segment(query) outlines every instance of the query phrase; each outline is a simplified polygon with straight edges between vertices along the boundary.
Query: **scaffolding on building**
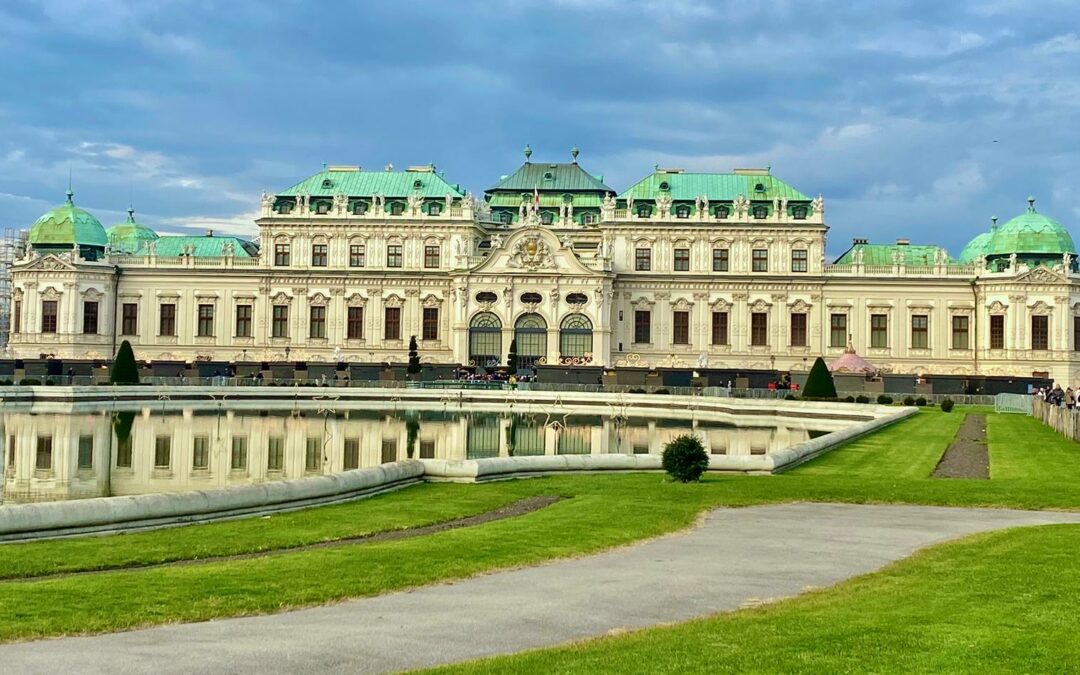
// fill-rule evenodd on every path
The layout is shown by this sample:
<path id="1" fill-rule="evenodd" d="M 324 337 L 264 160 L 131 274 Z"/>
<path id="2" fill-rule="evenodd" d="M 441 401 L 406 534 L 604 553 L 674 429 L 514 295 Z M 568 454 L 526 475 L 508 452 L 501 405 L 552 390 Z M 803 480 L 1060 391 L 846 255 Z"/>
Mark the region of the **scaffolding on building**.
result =
<path id="1" fill-rule="evenodd" d="M 0 241 L 0 350 L 7 346 L 11 325 L 12 296 L 11 267 L 16 258 L 20 256 L 25 247 L 26 233 L 15 228 L 6 228 L 3 237 Z"/>

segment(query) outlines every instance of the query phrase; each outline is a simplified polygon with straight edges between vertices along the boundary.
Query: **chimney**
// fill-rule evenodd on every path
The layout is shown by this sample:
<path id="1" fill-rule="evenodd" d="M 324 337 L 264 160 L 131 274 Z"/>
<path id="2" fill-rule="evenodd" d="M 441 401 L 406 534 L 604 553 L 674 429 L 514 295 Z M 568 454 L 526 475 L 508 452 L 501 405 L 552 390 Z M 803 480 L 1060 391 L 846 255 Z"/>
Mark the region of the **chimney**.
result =
<path id="1" fill-rule="evenodd" d="M 910 245 L 910 240 L 907 238 L 898 238 L 896 241 L 896 245 L 899 246 L 906 246 Z"/>
<path id="2" fill-rule="evenodd" d="M 212 229 L 208 229 L 207 232 L 206 236 L 208 237 L 212 237 L 214 236 L 214 232 Z"/>

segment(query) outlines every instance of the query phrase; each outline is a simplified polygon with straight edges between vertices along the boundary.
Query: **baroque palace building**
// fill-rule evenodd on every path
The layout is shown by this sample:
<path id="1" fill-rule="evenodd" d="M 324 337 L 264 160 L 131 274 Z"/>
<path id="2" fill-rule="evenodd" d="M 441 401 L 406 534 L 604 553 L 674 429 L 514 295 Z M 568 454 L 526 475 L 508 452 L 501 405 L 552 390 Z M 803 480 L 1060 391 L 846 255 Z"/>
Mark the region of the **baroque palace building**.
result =
<path id="1" fill-rule="evenodd" d="M 834 358 L 852 347 L 884 373 L 1037 376 L 1080 381 L 1080 285 L 1072 238 L 1061 224 L 1037 212 L 1031 198 L 1024 213 L 979 235 L 955 258 L 941 247 L 859 241 L 830 265 L 825 259 L 826 231 L 824 200 L 809 197 L 763 169 L 737 169 L 730 173 L 695 173 L 661 167 L 620 193 L 578 165 L 576 148 L 569 163 L 534 162 L 527 147 L 524 164 L 476 198 L 429 166 L 367 171 L 355 166 L 331 166 L 283 191 L 262 197 L 258 244 L 230 236 L 160 236 L 134 218 L 108 228 L 69 199 L 31 225 L 27 247 L 12 267 L 12 318 L 8 355 L 17 358 L 108 359 L 121 339 L 130 341 L 138 358 L 151 361 L 291 361 L 372 363 L 405 361 L 410 336 L 416 335 L 423 362 L 490 366 L 505 362 L 512 339 L 523 366 L 550 364 L 804 371 L 818 354 Z"/>

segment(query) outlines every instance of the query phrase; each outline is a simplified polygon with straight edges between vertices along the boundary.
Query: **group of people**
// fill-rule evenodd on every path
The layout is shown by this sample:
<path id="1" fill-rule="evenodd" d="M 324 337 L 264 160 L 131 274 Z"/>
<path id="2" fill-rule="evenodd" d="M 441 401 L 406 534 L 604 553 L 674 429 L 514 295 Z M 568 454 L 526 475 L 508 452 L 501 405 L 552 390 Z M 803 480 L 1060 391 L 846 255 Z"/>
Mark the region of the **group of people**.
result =
<path id="1" fill-rule="evenodd" d="M 1050 388 L 1042 387 L 1033 391 L 1033 396 L 1048 403 L 1059 407 L 1063 406 L 1070 410 L 1075 408 L 1078 396 L 1080 396 L 1080 387 L 1074 390 L 1072 387 L 1066 387 L 1063 391 L 1060 384 L 1056 383 Z"/>

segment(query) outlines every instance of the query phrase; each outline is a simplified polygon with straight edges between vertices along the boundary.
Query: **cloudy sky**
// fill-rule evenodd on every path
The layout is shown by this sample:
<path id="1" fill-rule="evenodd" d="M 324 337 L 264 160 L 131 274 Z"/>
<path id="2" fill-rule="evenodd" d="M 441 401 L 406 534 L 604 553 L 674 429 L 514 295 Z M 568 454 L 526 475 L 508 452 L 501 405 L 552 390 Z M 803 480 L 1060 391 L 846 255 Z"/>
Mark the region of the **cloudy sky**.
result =
<path id="1" fill-rule="evenodd" d="M 141 220 L 165 233 L 214 229 L 249 234 L 260 191 L 285 188 L 319 169 L 322 162 L 396 167 L 432 162 L 451 180 L 480 192 L 521 163 L 521 147 L 530 142 L 536 160 L 566 161 L 570 146 L 580 145 L 582 165 L 620 191 L 657 164 L 707 172 L 765 165 L 804 192 L 826 196 L 830 254 L 841 253 L 854 235 L 887 242 L 901 236 L 946 245 L 954 254 L 996 214 L 1004 219 L 1023 211 L 1028 194 L 1038 197 L 1038 208 L 1076 230 L 1080 207 L 1080 3 L 1003 0 L 876 2 L 707 2 L 696 0 L 499 0 L 327 2 L 217 0 L 4 0 L 0 10 L 0 227 L 23 227 L 63 197 L 70 167 L 77 201 L 111 225 L 132 200 Z"/>

